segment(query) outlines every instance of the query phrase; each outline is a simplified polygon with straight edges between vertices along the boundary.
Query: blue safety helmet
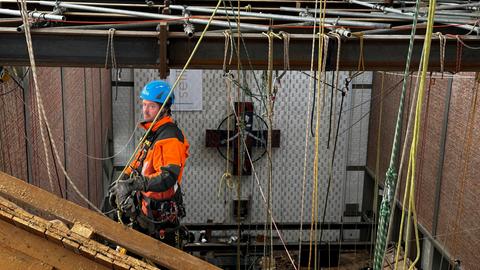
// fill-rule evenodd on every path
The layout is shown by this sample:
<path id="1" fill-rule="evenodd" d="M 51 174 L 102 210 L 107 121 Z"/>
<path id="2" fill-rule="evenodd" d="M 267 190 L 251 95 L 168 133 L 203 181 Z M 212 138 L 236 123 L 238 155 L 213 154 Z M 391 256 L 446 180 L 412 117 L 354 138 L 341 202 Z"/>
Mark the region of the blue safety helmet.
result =
<path id="1" fill-rule="evenodd" d="M 161 80 L 154 80 L 145 85 L 140 94 L 140 99 L 156 102 L 163 104 L 167 98 L 168 95 L 171 89 L 170 85 L 165 81 Z M 173 91 L 166 105 L 166 106 L 170 106 L 175 103 L 174 102 L 175 97 Z"/>

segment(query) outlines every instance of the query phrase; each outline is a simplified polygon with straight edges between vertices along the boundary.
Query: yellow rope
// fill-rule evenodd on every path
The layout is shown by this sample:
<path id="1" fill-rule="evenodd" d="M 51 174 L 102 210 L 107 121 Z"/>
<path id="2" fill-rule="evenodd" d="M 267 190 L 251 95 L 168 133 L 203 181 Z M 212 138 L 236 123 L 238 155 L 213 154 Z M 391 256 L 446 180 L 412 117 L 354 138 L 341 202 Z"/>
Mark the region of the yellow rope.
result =
<path id="1" fill-rule="evenodd" d="M 309 141 L 309 125 L 308 120 L 306 120 L 305 136 L 304 159 L 303 175 L 302 186 L 301 205 L 300 224 L 299 243 L 298 252 L 298 269 L 302 268 L 301 267 L 302 243 L 303 241 L 303 227 L 304 211 L 305 191 L 307 172 L 307 161 Z M 313 70 L 314 66 L 314 60 L 316 32 L 316 20 L 313 22 L 312 43 L 310 66 L 309 94 L 308 97 L 308 105 L 309 107 L 312 97 L 312 93 L 314 89 L 314 82 L 317 78 L 313 76 L 314 72 Z M 309 264 L 311 257 L 311 236 L 312 232 L 313 216 L 311 218 L 310 234 L 309 253 Z M 316 18 L 317 12 L 318 0 L 315 0 L 315 4 L 314 8 L 315 12 L 315 18 Z M 314 204 L 314 194 L 312 189 L 312 208 Z M 307 116 L 304 118 L 308 119 L 310 108 L 306 111 Z M 312 104 L 313 109 L 314 104 Z"/>
<path id="2" fill-rule="evenodd" d="M 273 39 L 276 37 L 282 39 L 280 35 L 275 34 L 275 33 L 271 31 L 267 33 L 263 33 L 268 39 L 268 57 L 267 80 L 267 108 L 268 129 L 267 142 L 268 171 L 268 190 L 267 194 L 268 198 L 267 203 L 267 222 L 269 223 L 270 231 L 269 229 L 270 241 L 270 256 L 269 265 L 273 260 L 273 237 L 272 230 L 273 232 L 272 207 L 272 186 L 273 184 L 272 157 L 271 153 L 272 149 L 272 141 L 273 111 L 273 98 L 274 94 L 273 85 Z"/>
<path id="3" fill-rule="evenodd" d="M 410 231 L 410 219 L 413 213 L 413 220 L 415 232 L 416 252 L 416 256 L 409 268 L 410 270 L 414 268 L 420 257 L 420 245 L 415 205 L 415 191 L 416 157 L 416 151 L 419 139 L 422 108 L 425 87 L 426 75 L 428 68 L 430 51 L 435 9 L 436 0 L 429 0 L 429 9 L 427 23 L 427 29 L 424 44 L 422 58 L 422 66 L 418 94 L 414 124 L 412 141 L 410 149 L 409 164 L 407 172 L 406 182 L 402 213 L 402 221 L 400 225 L 399 240 L 399 247 L 402 238 L 403 230 L 403 219 L 405 212 L 406 197 L 409 197 L 408 208 L 407 228 L 406 237 L 405 254 L 408 254 Z M 395 268 L 397 267 L 399 258 L 399 248 L 396 255 L 395 262 Z M 406 269 L 406 260 L 404 260 L 404 269 Z"/>
<path id="4" fill-rule="evenodd" d="M 322 102 L 320 98 L 321 94 L 321 87 L 320 83 L 317 83 L 317 103 L 316 118 L 315 141 L 315 148 L 314 162 L 313 166 L 314 172 L 313 180 L 314 184 L 312 200 L 312 218 L 309 248 L 309 252 L 308 269 L 310 269 L 311 264 L 312 242 L 312 238 L 314 238 L 315 247 L 314 250 L 314 268 L 318 267 L 317 266 L 317 235 L 318 213 L 318 194 L 319 196 L 318 187 L 318 174 L 319 152 L 319 145 L 321 112 L 322 108 L 321 104 Z M 326 12 L 326 0 L 322 0 L 321 5 L 321 9 L 320 32 L 318 37 L 319 47 L 318 57 L 317 62 L 319 74 L 319 77 L 322 77 L 322 75 L 325 71 L 325 67 L 323 59 L 324 45 L 324 38 L 328 38 L 324 33 L 324 28 Z M 313 225 L 316 225 L 313 231 Z"/>
<path id="5" fill-rule="evenodd" d="M 357 69 L 358 71 L 365 70 L 364 57 L 364 35 L 361 31 L 361 33 L 357 34 L 359 38 L 360 43 L 358 65 Z"/>
<path id="6" fill-rule="evenodd" d="M 136 154 L 146 139 L 154 125 L 159 120 L 159 116 L 161 115 L 164 108 L 171 96 L 174 90 L 177 86 L 189 65 L 200 45 L 209 27 L 211 22 L 213 19 L 215 14 L 223 0 L 219 0 L 212 14 L 209 19 L 207 24 L 204 29 L 192 51 L 192 52 L 183 68 L 179 74 L 166 98 L 159 111 L 153 120 L 149 128 L 141 139 L 139 143 L 136 147 L 133 153 L 126 164 L 126 165 L 119 176 L 116 181 L 120 180 L 123 175 L 130 164 L 133 160 Z"/>
<path id="7" fill-rule="evenodd" d="M 217 197 L 220 197 L 223 184 L 225 184 L 229 189 L 233 189 L 235 186 L 231 172 L 230 167 L 230 162 L 229 158 L 231 154 L 230 145 L 230 121 L 231 109 L 230 105 L 231 99 L 231 75 L 227 68 L 227 54 L 230 47 L 230 55 L 228 63 L 228 67 L 230 65 L 232 60 L 233 54 L 233 38 L 230 30 L 225 30 L 224 32 L 225 40 L 224 51 L 223 70 L 224 74 L 225 82 L 227 86 L 227 137 L 226 165 L 226 171 L 222 176 L 219 184 Z"/>
<path id="8" fill-rule="evenodd" d="M 223 0 L 219 0 L 203 31 L 186 63 L 178 76 L 166 98 L 160 109 L 155 117 L 152 122 L 152 123 L 143 136 L 140 141 L 137 145 L 134 151 L 116 181 L 119 181 L 124 174 L 126 169 L 127 169 L 133 160 L 136 155 L 138 151 L 145 141 L 147 137 L 150 133 L 155 124 L 159 119 L 159 117 L 162 113 L 164 108 L 171 96 L 174 90 L 178 84 L 189 65 L 198 48 L 202 41 L 204 36 L 208 29 L 212 20 L 222 1 Z M 118 217 L 119 222 L 123 224 L 120 209 L 117 211 Z M 117 247 L 120 253 L 124 253 L 127 251 L 123 248 Z"/>

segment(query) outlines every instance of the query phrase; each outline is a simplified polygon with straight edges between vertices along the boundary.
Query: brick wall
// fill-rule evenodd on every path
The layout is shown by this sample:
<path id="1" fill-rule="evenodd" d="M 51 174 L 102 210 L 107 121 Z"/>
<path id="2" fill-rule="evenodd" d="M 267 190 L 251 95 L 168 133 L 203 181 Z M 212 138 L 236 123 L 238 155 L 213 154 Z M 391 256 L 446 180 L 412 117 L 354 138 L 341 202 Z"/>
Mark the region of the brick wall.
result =
<path id="1" fill-rule="evenodd" d="M 476 108 L 473 138 L 472 150 L 466 167 L 465 162 L 466 155 L 464 149 L 465 137 L 467 133 L 467 121 L 473 95 L 473 73 L 461 73 L 454 76 L 449 107 L 447 130 L 445 140 L 445 151 L 443 164 L 441 157 L 442 128 L 444 124 L 445 105 L 447 98 L 449 79 L 440 77 L 440 74 L 433 74 L 435 78 L 427 79 L 422 115 L 419 144 L 417 150 L 418 155 L 416 171 L 416 206 L 419 222 L 433 235 L 433 231 L 435 203 L 435 189 L 437 181 L 441 181 L 441 188 L 437 235 L 439 241 L 454 258 L 459 258 L 466 269 L 475 269 L 480 256 L 473 247 L 480 246 L 480 229 L 476 229 L 480 220 L 480 213 L 476 208 L 480 203 L 480 187 L 478 175 L 480 168 L 480 156 L 477 150 L 480 133 L 479 121 L 480 115 L 480 109 Z M 384 179 L 390 155 L 401 87 L 401 84 L 395 87 L 401 76 L 389 73 L 384 76 L 384 93 L 388 93 L 391 86 L 395 89 L 392 93 L 383 98 L 383 111 L 380 134 L 381 141 L 379 146 L 380 152 L 379 172 L 380 180 Z M 377 137 L 379 125 L 380 99 L 372 101 L 370 124 L 368 157 L 367 162 L 369 169 L 375 171 L 376 165 Z M 382 77 L 382 73 L 375 73 L 372 93 L 373 97 L 380 95 Z M 412 92 L 408 90 L 406 109 L 406 114 L 411 106 Z M 400 201 L 403 199 L 404 178 L 407 166 L 405 160 L 401 189 Z M 404 138 L 408 119 L 404 118 L 402 138 Z M 414 85 L 414 78 L 407 84 Z"/>
<path id="2" fill-rule="evenodd" d="M 106 146 L 107 137 L 111 135 L 111 98 L 110 73 L 106 70 L 83 68 L 38 68 L 37 72 L 39 81 L 39 86 L 50 127 L 50 134 L 54 141 L 59 154 L 60 160 L 75 184 L 84 195 L 97 206 L 101 204 L 103 196 L 102 160 L 90 159 L 86 155 L 101 157 Z M 12 80 L 0 85 L 0 133 L 0 170 L 47 190 L 52 191 L 47 170 L 47 164 L 45 156 L 34 92 L 33 80 L 30 73 L 24 80 L 25 91 L 14 84 Z M 67 181 L 58 163 L 53 161 L 53 148 L 47 140 L 47 152 L 53 183 L 53 193 L 85 206 L 87 205 L 75 192 Z M 11 89 L 15 90 L 7 93 Z"/>

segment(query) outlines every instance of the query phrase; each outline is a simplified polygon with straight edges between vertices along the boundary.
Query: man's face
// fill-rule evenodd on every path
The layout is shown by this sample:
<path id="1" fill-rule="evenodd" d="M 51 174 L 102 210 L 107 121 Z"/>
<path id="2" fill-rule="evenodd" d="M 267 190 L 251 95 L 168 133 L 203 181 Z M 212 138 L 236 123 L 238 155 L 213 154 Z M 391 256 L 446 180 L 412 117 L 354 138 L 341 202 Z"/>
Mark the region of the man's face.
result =
<path id="1" fill-rule="evenodd" d="M 154 101 L 143 100 L 143 107 L 142 109 L 144 121 L 149 122 L 153 121 L 154 119 L 161 107 L 159 103 L 153 102 Z"/>

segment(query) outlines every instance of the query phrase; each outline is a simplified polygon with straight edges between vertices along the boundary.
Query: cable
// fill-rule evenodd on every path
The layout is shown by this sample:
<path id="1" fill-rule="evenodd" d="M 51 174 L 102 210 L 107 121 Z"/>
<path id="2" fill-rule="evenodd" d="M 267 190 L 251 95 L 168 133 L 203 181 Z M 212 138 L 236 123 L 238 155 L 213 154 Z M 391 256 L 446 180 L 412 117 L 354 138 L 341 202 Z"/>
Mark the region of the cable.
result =
<path id="1" fill-rule="evenodd" d="M 17 87 L 13 87 L 8 90 L 2 93 L 0 93 L 0 96 L 4 96 L 9 94 L 13 92 L 17 89 L 19 88 Z"/>
<path id="2" fill-rule="evenodd" d="M 353 107 L 355 108 L 373 100 L 379 97 L 383 100 L 389 96 L 395 89 L 403 80 L 402 80 L 398 82 L 388 90 L 387 91 L 383 96 L 382 98 L 381 95 L 378 95 L 370 100 L 365 102 L 363 102 L 360 104 Z M 367 110 L 369 111 L 364 114 L 356 121 L 348 127 L 342 131 L 339 135 L 340 136 L 342 136 L 344 133 L 348 131 L 370 114 L 371 110 L 371 109 Z M 348 111 L 347 109 L 346 111 L 342 111 L 344 112 Z"/>

